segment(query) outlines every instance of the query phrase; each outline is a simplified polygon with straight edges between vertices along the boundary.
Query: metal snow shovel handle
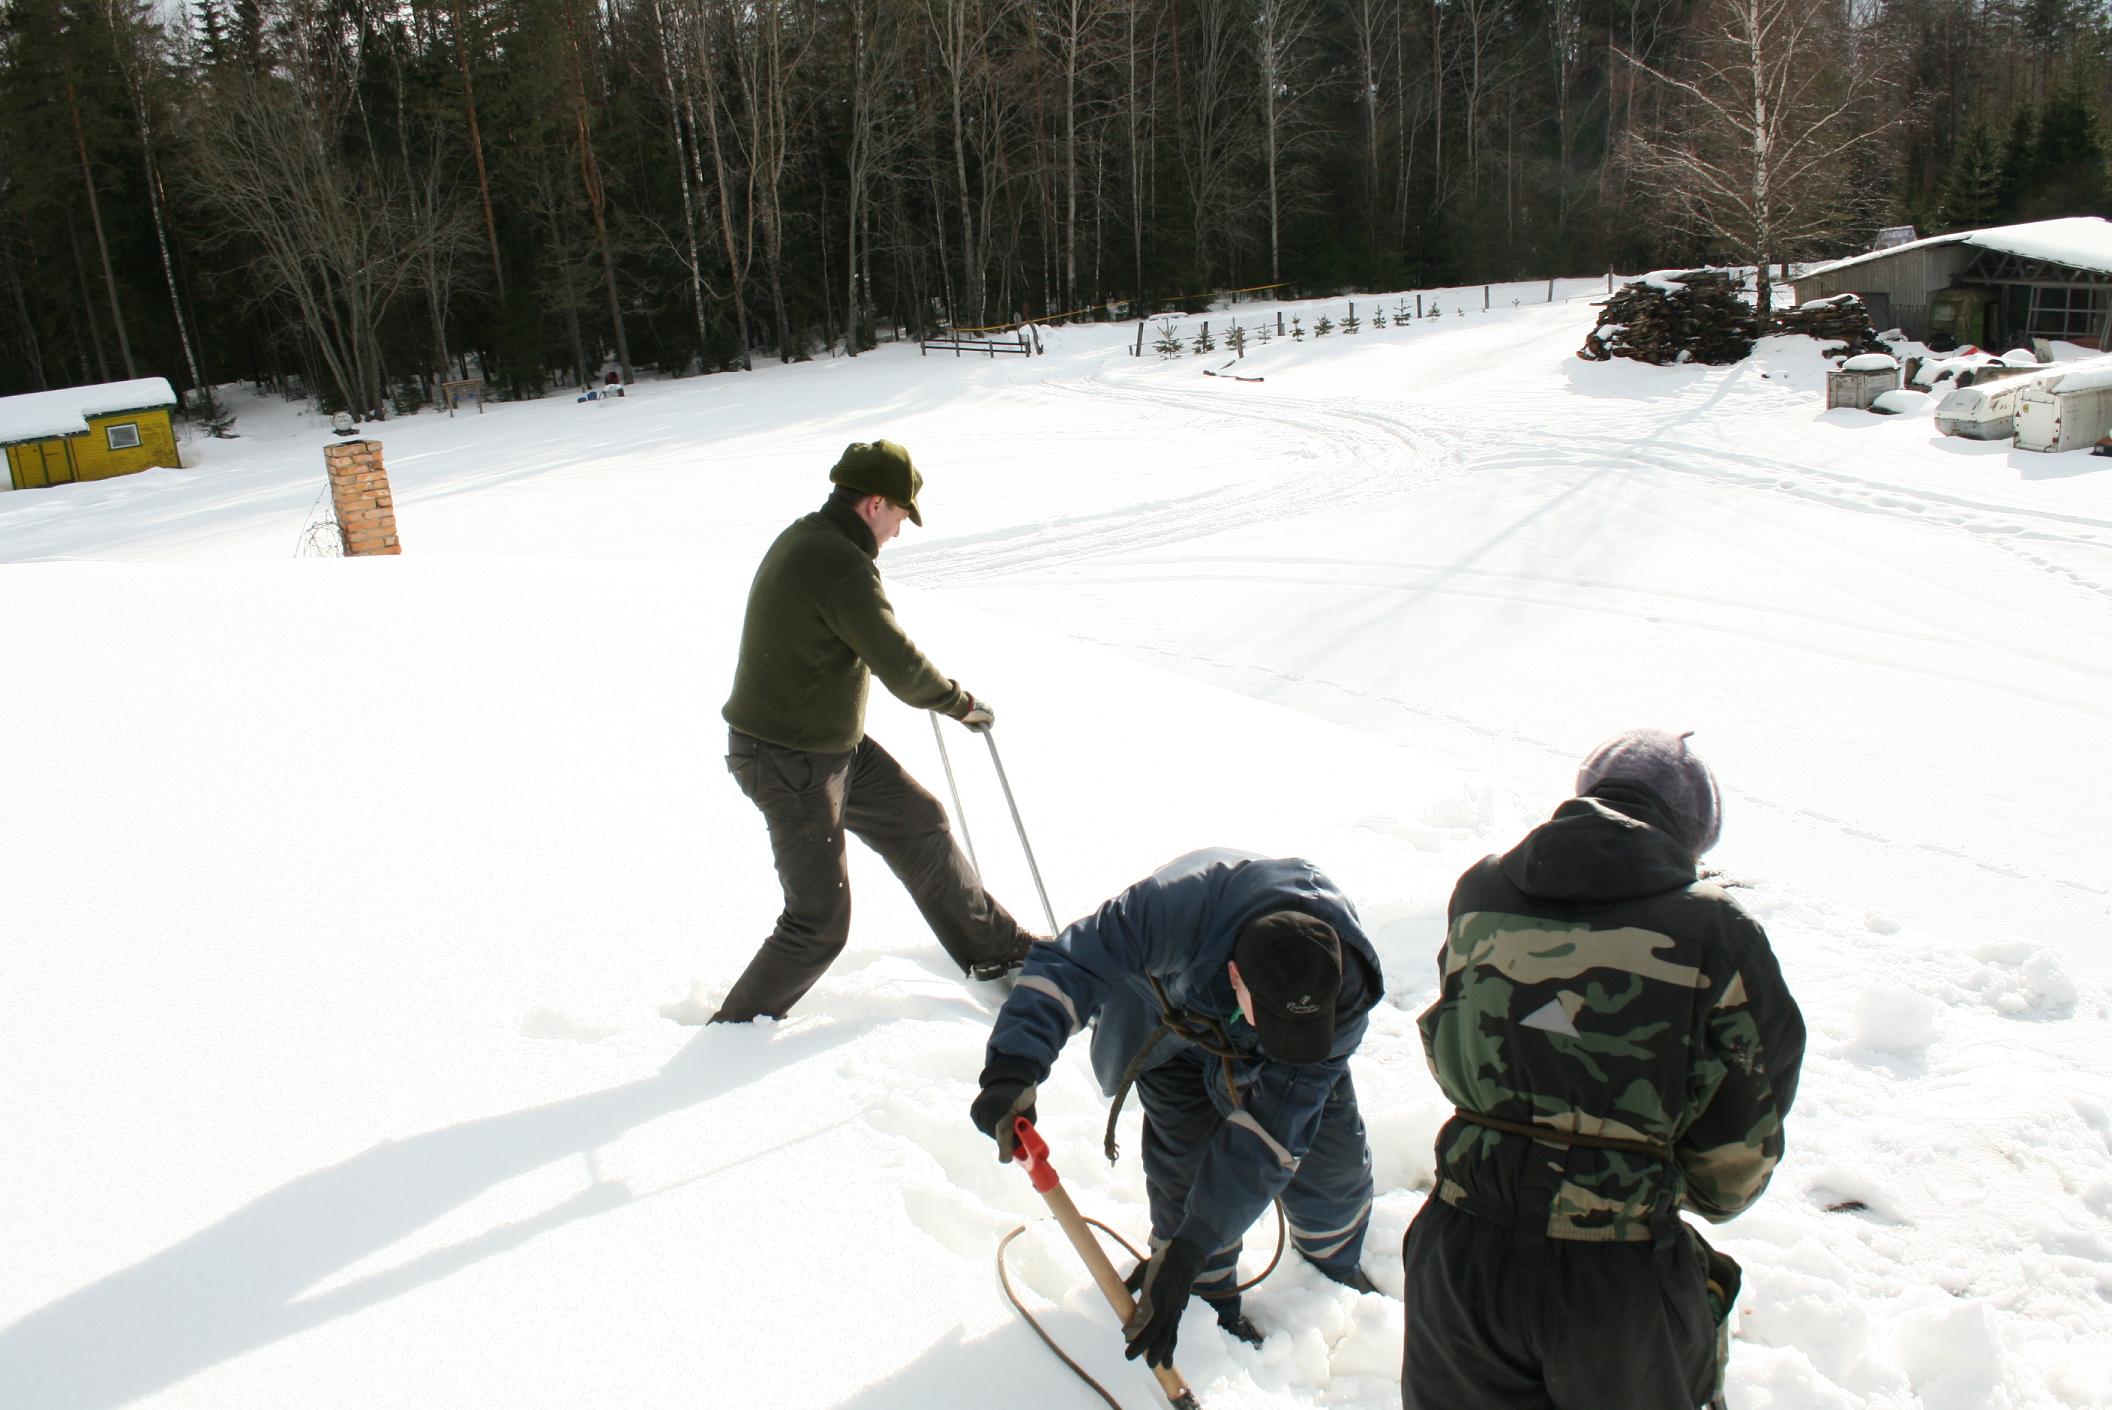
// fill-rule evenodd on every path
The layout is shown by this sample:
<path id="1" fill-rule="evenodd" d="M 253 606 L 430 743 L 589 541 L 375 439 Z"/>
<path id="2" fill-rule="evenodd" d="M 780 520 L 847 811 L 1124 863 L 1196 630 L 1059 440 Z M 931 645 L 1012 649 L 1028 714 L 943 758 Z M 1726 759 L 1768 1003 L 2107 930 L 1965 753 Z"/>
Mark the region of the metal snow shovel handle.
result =
<path id="1" fill-rule="evenodd" d="M 937 747 L 948 784 L 954 807 L 954 817 L 958 824 L 973 868 L 980 878 L 981 871 L 956 782 L 949 755 L 936 711 L 928 711 Z"/>
<path id="2" fill-rule="evenodd" d="M 1024 1168 L 1037 1192 L 1041 1194 L 1069 1241 L 1085 1263 L 1094 1280 L 1122 1324 L 1127 1324 L 1136 1306 L 1124 1282 L 1063 1187 L 1057 1173 L 1048 1161 L 1049 1147 L 1026 1117 L 1015 1117 L 1014 1128 L 1018 1144 L 1015 1159 Z M 1151 1368 L 1173 1410 L 1200 1410 L 1200 1404 L 1177 1370 L 1170 1365 Z"/>
<path id="3" fill-rule="evenodd" d="M 993 728 L 986 727 L 980 731 L 988 747 L 996 772 L 1022 844 L 1023 849 L 1047 919 L 1052 937 L 1058 932 L 1058 927 L 1015 801 L 995 741 Z"/>

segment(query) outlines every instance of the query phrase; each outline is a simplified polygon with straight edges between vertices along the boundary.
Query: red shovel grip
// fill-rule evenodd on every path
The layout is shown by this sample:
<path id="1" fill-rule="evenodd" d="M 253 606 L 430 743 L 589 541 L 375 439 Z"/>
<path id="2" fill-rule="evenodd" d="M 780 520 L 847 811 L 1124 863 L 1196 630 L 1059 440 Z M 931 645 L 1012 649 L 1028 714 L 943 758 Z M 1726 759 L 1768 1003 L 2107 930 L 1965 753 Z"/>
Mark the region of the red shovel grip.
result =
<path id="1" fill-rule="evenodd" d="M 1058 1174 L 1048 1162 L 1049 1148 L 1045 1140 L 1041 1138 L 1032 1122 L 1022 1115 L 1014 1118 L 1014 1130 L 1016 1139 L 1015 1160 L 1022 1165 L 1037 1192 L 1046 1193 L 1060 1183 Z"/>

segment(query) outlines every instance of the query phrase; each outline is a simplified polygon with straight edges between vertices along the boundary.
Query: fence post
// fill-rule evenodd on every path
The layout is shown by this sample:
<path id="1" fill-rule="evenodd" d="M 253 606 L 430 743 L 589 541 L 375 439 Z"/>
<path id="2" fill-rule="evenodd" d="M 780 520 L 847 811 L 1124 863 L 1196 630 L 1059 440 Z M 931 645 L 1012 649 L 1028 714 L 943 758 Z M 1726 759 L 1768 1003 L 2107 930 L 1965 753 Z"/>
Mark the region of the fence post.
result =
<path id="1" fill-rule="evenodd" d="M 1484 306 L 1485 312 L 1490 308 L 1490 286 L 1485 283 L 1484 290 Z"/>
<path id="2" fill-rule="evenodd" d="M 1285 332 L 1282 311 L 1279 309 L 1276 315 L 1276 330 L 1277 336 L 1284 336 Z"/>
<path id="3" fill-rule="evenodd" d="M 1145 329 L 1145 320 L 1140 317 L 1137 333 L 1137 339 L 1133 352 L 1133 356 L 1140 357 L 1144 339 Z"/>
<path id="4" fill-rule="evenodd" d="M 1553 300 L 1555 279 L 1551 276 L 1549 280 L 1548 287 L 1547 302 L 1551 303 Z"/>
<path id="5" fill-rule="evenodd" d="M 1423 311 L 1422 296 L 1419 291 L 1415 296 L 1416 302 L 1416 317 L 1419 319 L 1423 317 Z"/>

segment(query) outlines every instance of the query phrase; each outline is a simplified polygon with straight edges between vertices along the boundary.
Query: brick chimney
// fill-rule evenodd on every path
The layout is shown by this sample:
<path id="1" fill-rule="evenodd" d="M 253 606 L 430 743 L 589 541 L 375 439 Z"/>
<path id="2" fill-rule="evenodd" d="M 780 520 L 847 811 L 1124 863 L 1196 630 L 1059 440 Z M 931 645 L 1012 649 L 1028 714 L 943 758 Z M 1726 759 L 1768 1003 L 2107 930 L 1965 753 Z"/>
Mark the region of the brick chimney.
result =
<path id="1" fill-rule="evenodd" d="M 325 446 L 324 454 L 334 510 L 346 556 L 392 555 L 401 553 L 393 511 L 393 501 L 382 458 L 382 443 L 370 440 L 349 440 Z"/>

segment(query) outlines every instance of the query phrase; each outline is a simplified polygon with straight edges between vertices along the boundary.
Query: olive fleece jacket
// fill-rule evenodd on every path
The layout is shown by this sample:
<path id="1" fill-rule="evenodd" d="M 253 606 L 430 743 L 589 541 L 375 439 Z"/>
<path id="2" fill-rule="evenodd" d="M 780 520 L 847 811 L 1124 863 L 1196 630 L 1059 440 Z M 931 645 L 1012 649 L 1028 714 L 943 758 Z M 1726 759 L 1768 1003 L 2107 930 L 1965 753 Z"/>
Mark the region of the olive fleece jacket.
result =
<path id="1" fill-rule="evenodd" d="M 861 742 L 869 673 L 907 704 L 959 718 L 971 709 L 973 698 L 934 666 L 899 626 L 882 584 L 873 533 L 851 508 L 833 499 L 785 529 L 762 558 L 750 590 L 732 692 L 721 714 L 734 729 L 783 747 L 816 752 L 845 752 Z"/>

